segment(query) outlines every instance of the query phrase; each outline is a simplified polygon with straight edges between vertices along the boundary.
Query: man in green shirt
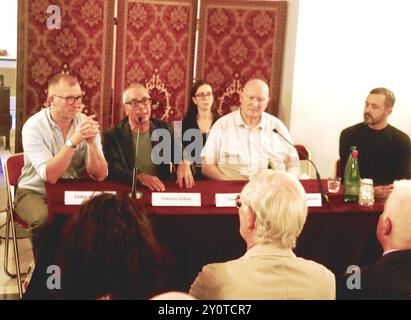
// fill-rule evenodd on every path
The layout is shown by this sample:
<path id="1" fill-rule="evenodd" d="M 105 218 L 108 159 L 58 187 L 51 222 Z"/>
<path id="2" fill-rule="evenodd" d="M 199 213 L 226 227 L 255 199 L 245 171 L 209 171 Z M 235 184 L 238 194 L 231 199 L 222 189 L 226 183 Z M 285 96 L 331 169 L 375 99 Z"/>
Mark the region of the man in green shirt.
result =
<path id="1" fill-rule="evenodd" d="M 132 84 L 123 91 L 123 108 L 127 116 L 113 128 L 104 133 L 103 148 L 109 167 L 109 179 L 132 184 L 134 166 L 136 165 L 137 169 L 137 178 L 138 182 L 153 191 L 164 191 L 165 187 L 162 180 L 171 178 L 173 155 L 173 131 L 170 125 L 162 121 L 151 118 L 151 112 L 152 100 L 147 89 L 142 84 Z M 180 187 L 184 185 L 190 189 L 194 184 L 194 179 L 189 164 L 183 161 L 178 165 L 177 172 L 177 181 Z M 138 149 L 136 149 L 138 132 L 139 136 Z M 159 141 L 161 137 L 163 138 L 161 142 Z"/>

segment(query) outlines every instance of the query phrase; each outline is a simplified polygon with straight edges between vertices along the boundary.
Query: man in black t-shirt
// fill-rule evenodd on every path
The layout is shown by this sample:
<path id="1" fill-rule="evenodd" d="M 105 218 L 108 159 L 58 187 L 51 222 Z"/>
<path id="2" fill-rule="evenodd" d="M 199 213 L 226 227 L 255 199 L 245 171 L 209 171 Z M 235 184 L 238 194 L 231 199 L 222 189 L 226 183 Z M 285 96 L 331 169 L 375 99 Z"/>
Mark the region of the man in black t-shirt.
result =
<path id="1" fill-rule="evenodd" d="M 408 135 L 387 123 L 387 118 L 391 114 L 395 101 L 395 96 L 389 89 L 383 88 L 377 88 L 370 91 L 365 103 L 364 114 L 364 122 L 355 125 L 347 128 L 341 132 L 340 139 L 339 151 L 342 169 L 344 169 L 349 156 L 351 146 L 356 146 L 359 151 L 359 156 L 360 174 L 362 178 L 370 178 L 374 180 L 374 191 L 377 199 L 385 200 L 391 192 L 393 180 L 406 179 L 411 178 L 411 146 L 410 139 Z"/>

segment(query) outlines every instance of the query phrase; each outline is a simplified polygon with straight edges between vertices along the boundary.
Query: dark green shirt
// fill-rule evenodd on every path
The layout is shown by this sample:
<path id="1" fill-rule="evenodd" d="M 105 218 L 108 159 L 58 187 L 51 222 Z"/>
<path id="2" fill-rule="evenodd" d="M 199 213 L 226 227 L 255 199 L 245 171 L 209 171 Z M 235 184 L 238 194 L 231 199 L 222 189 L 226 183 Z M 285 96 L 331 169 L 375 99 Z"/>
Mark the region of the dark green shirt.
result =
<path id="1" fill-rule="evenodd" d="M 139 144 L 137 152 L 137 165 L 138 173 L 144 173 L 156 176 L 158 175 L 156 167 L 153 163 L 151 157 L 152 145 L 151 140 L 151 136 L 150 132 L 146 132 L 148 133 L 140 134 L 139 140 Z M 137 133 L 133 133 L 134 148 L 135 148 L 137 136 Z"/>

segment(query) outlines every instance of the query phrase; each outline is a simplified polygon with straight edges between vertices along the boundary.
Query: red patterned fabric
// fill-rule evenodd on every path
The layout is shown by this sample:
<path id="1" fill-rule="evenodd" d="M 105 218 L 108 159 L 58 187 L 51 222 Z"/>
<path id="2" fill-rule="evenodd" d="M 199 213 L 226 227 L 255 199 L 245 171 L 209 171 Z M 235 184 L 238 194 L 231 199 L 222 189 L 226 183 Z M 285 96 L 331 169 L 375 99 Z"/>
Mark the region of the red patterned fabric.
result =
<path id="1" fill-rule="evenodd" d="M 201 9 L 197 69 L 197 78 L 204 78 L 212 85 L 218 105 L 219 112 L 223 114 L 233 111 L 239 107 L 239 96 L 245 83 L 252 78 L 261 78 L 270 85 L 270 106 L 268 111 L 276 115 L 278 111 L 278 106 L 285 24 L 287 2 L 283 1 L 235 1 L 201 0 Z"/>
<path id="2" fill-rule="evenodd" d="M 49 77 L 58 72 L 68 72 L 78 76 L 85 95 L 83 100 L 86 108 L 84 113 L 95 113 L 104 128 L 111 123 L 111 109 L 110 102 L 111 90 L 112 40 L 114 20 L 114 0 L 75 0 L 71 1 L 55 0 L 19 0 L 19 11 L 18 88 L 17 103 L 18 117 L 17 132 L 21 132 L 21 127 L 30 115 L 45 105 L 47 94 L 47 82 Z M 61 11 L 61 29 L 48 29 L 47 24 L 48 15 L 47 10 L 49 5 L 57 5 Z"/>
<path id="3" fill-rule="evenodd" d="M 131 83 L 142 83 L 148 88 L 153 98 L 157 101 L 153 106 L 153 117 L 167 121 L 178 120 L 183 117 L 193 77 L 197 0 L 118 0 L 116 61 L 113 60 L 114 0 L 75 0 L 71 1 L 55 0 L 19 0 L 18 58 L 17 83 L 17 122 L 16 151 L 21 151 L 21 128 L 28 117 L 45 104 L 48 77 L 57 72 L 66 72 L 78 75 L 85 94 L 86 113 L 96 113 L 104 129 L 122 118 L 121 97 L 123 89 Z M 197 65 L 197 78 L 204 78 L 212 84 L 216 95 L 220 113 L 226 113 L 239 106 L 239 94 L 248 79 L 258 77 L 268 82 L 270 86 L 271 106 L 270 113 L 277 114 L 280 81 L 286 5 L 286 1 L 236 1 L 202 0 Z M 48 5 L 58 5 L 61 10 L 61 30 L 47 29 Z M 112 81 L 112 63 L 115 63 L 114 81 Z"/>
<path id="4" fill-rule="evenodd" d="M 122 91 L 131 83 L 142 83 L 149 89 L 151 96 L 158 102 L 153 107 L 152 117 L 169 121 L 183 118 L 188 92 L 192 82 L 194 53 L 195 28 L 197 5 L 195 0 L 167 0 L 159 2 L 147 0 L 119 0 L 118 19 L 118 27 L 115 89 L 114 99 L 113 119 L 115 123 L 122 117 L 121 102 Z"/>

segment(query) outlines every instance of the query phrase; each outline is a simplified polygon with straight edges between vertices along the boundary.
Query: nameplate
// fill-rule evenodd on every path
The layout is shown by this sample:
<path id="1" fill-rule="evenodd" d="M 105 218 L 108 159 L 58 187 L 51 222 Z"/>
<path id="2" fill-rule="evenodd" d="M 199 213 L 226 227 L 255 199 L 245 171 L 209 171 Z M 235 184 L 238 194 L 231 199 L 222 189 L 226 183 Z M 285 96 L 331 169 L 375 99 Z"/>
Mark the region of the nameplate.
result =
<path id="1" fill-rule="evenodd" d="M 65 191 L 64 200 L 64 204 L 67 205 L 79 205 L 91 198 L 98 195 L 102 193 L 116 194 L 116 192 L 114 191 Z"/>
<path id="2" fill-rule="evenodd" d="M 215 195 L 215 199 L 216 207 L 236 207 L 236 205 L 235 200 L 238 195 L 238 193 L 218 193 L 216 194 Z"/>
<path id="3" fill-rule="evenodd" d="M 152 194 L 152 206 L 182 206 L 197 207 L 201 207 L 201 193 L 168 193 L 160 192 L 162 193 L 154 192 Z"/>
<path id="4" fill-rule="evenodd" d="M 307 206 L 310 207 L 320 207 L 322 206 L 322 202 L 321 195 L 320 193 L 307 193 L 306 196 Z"/>

